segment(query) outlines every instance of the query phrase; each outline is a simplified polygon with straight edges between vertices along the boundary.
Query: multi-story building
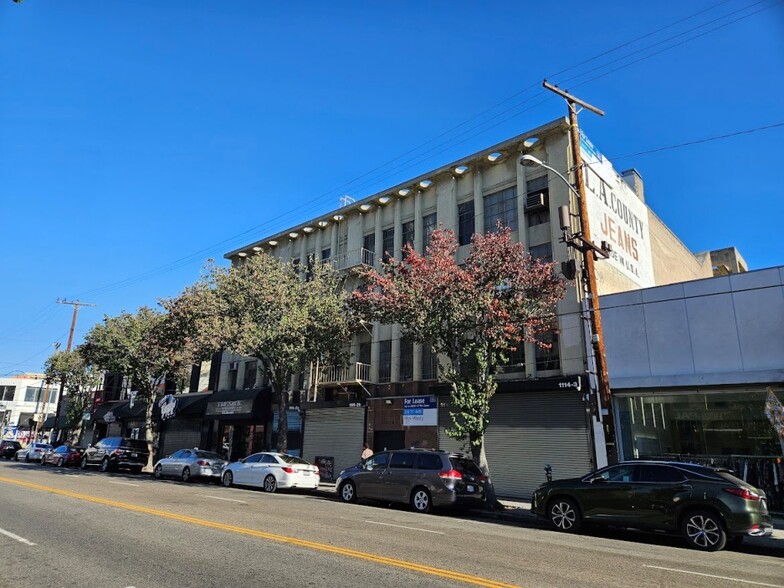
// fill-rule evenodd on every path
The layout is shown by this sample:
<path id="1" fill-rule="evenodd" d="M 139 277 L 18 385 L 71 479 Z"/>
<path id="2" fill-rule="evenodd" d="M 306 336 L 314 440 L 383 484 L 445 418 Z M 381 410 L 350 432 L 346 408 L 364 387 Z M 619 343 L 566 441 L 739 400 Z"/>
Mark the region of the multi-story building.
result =
<path id="1" fill-rule="evenodd" d="M 434 228 L 453 229 L 459 243 L 458 260 L 468 255 L 472 235 L 495 230 L 500 220 L 533 256 L 568 264 L 575 255 L 563 241 L 557 210 L 562 204 L 578 210 L 572 191 L 563 178 L 543 167 L 520 166 L 521 154 L 529 153 L 568 178 L 572 165 L 568 121 L 559 119 L 535 129 L 225 254 L 235 264 L 261 250 L 299 264 L 305 272 L 309 263 L 328 260 L 347 275 L 350 289 L 360 286 L 353 270 L 367 266 L 379 268 L 384 256 L 398 256 L 406 243 L 423 253 Z M 356 462 L 365 439 L 377 450 L 411 446 L 458 448 L 462 445 L 445 435 L 449 420 L 449 389 L 439 382 L 435 359 L 427 348 L 402 338 L 397 325 L 365 324 L 351 343 L 352 363 L 347 367 L 326 368 L 297 377 L 291 385 L 302 399 L 304 458 L 333 464 L 334 472 Z M 577 263 L 576 275 L 558 309 L 558 323 L 546 337 L 550 349 L 524 344 L 498 376 L 501 382 L 493 403 L 485 447 L 500 494 L 526 496 L 543 479 L 545 463 L 551 464 L 557 477 L 581 473 L 605 460 L 603 430 L 588 385 L 588 365 L 582 307 L 581 264 Z M 601 295 L 712 276 L 710 256 L 695 257 L 646 205 L 642 180 L 636 169 L 619 174 L 585 137 L 582 143 L 592 241 L 611 244 L 611 258 L 598 262 L 597 279 Z M 241 388 L 257 375 L 247 367 L 255 359 L 225 356 L 220 388 Z M 427 416 L 414 424 L 408 416 L 412 396 L 417 397 Z"/>
<path id="2" fill-rule="evenodd" d="M 2 437 L 8 439 L 18 439 L 26 443 L 36 431 L 42 432 L 42 425 L 48 416 L 54 414 L 56 410 L 59 387 L 55 385 L 47 385 L 44 374 L 26 373 L 11 377 L 0 377 L 0 419 L 2 423 Z"/>

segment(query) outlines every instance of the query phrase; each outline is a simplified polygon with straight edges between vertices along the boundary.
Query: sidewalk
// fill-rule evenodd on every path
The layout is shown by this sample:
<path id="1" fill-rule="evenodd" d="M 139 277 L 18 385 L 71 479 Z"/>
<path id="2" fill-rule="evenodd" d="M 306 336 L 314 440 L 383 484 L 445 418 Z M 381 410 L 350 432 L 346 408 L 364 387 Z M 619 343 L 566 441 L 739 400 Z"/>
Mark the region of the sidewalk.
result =
<path id="1" fill-rule="evenodd" d="M 530 503 L 513 499 L 500 498 L 500 502 L 504 505 L 504 510 L 500 511 L 474 510 L 470 511 L 470 515 L 490 520 L 498 520 L 522 524 L 528 526 L 535 526 L 543 528 L 549 528 L 548 522 L 538 517 L 532 513 Z M 773 519 L 774 530 L 772 535 L 767 537 L 748 537 L 744 539 L 744 545 L 774 548 L 784 550 L 784 517 L 776 515 Z M 318 491 L 324 495 L 334 498 L 336 497 L 335 483 L 321 482 Z"/>

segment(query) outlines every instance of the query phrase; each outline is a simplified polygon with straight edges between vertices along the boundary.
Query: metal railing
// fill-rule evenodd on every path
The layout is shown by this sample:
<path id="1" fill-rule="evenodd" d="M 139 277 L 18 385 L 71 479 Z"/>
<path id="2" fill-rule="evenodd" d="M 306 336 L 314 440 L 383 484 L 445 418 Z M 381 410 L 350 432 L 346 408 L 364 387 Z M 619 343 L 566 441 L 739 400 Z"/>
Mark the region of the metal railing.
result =
<path id="1" fill-rule="evenodd" d="M 364 248 L 360 248 L 341 255 L 336 258 L 336 267 L 340 270 L 346 270 L 361 266 L 366 266 L 371 267 L 375 265 L 375 253 Z"/>
<path id="2" fill-rule="evenodd" d="M 324 369 L 319 378 L 319 384 L 333 384 L 359 382 L 371 382 L 370 378 L 371 368 L 370 364 L 357 362 L 346 366 L 342 366 L 338 367 L 334 366 Z"/>

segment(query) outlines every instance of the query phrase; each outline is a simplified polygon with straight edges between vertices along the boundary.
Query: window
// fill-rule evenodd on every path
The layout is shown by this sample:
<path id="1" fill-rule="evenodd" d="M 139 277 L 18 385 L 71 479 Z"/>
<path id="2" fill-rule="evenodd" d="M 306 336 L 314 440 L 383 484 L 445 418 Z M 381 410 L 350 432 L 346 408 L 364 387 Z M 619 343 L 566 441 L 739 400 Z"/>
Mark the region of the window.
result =
<path id="1" fill-rule="evenodd" d="M 363 241 L 363 248 L 368 251 L 375 252 L 375 234 L 371 233 L 364 236 Z"/>
<path id="2" fill-rule="evenodd" d="M 0 401 L 13 401 L 16 386 L 0 386 Z"/>
<path id="3" fill-rule="evenodd" d="M 552 254 L 552 242 L 548 242 L 543 244 L 532 246 L 529 249 L 530 255 L 534 258 L 547 263 L 552 262 L 553 259 Z"/>
<path id="4" fill-rule="evenodd" d="M 637 467 L 636 465 L 630 465 L 622 465 L 610 467 L 595 475 L 597 476 L 592 475 L 589 477 L 600 477 L 609 482 L 613 482 L 630 483 L 634 481 L 634 474 Z"/>
<path id="5" fill-rule="evenodd" d="M 278 460 L 274 456 L 266 454 L 260 456 L 259 462 L 265 464 L 274 464 L 278 463 Z"/>
<path id="6" fill-rule="evenodd" d="M 52 388 L 50 391 L 49 398 L 49 403 L 53 403 L 56 402 L 58 392 L 56 388 Z"/>
<path id="7" fill-rule="evenodd" d="M 502 373 L 517 373 L 525 371 L 525 343 L 521 341 L 515 344 L 515 350 L 508 353 L 508 360 L 506 364 L 499 366 Z"/>
<path id="8" fill-rule="evenodd" d="M 434 213 L 423 216 L 423 251 L 427 248 L 430 243 L 433 231 L 436 229 L 437 221 L 437 213 Z"/>
<path id="9" fill-rule="evenodd" d="M 229 368 L 228 376 L 229 382 L 229 390 L 237 390 L 238 366 L 238 362 L 231 362 Z"/>
<path id="10" fill-rule="evenodd" d="M 170 456 L 173 459 L 180 459 L 184 457 L 187 451 L 183 450 L 179 450 Z"/>
<path id="11" fill-rule="evenodd" d="M 401 256 L 402 254 L 402 249 L 408 244 L 413 246 L 414 242 L 415 235 L 414 220 L 402 223 L 402 233 Z"/>
<path id="12" fill-rule="evenodd" d="M 549 348 L 543 348 L 537 345 L 535 356 L 537 370 L 560 370 L 559 345 L 559 341 L 558 334 L 553 330 L 537 334 L 537 340 L 541 342 L 549 345 Z"/>
<path id="13" fill-rule="evenodd" d="M 461 246 L 470 244 L 474 231 L 475 218 L 474 217 L 474 201 L 470 201 L 458 205 L 458 244 Z"/>
<path id="14" fill-rule="evenodd" d="M 417 456 L 418 458 L 416 467 L 417 469 L 434 470 L 441 470 L 443 467 L 442 461 L 440 455 L 427 453 L 422 453 Z"/>
<path id="15" fill-rule="evenodd" d="M 433 352 L 429 344 L 424 344 L 422 347 L 422 380 L 429 380 L 436 379 L 438 374 L 437 356 Z"/>
<path id="16" fill-rule="evenodd" d="M 391 352 L 392 344 L 391 340 L 380 341 L 379 360 L 379 373 L 378 378 L 380 383 L 386 383 L 390 382 L 391 376 Z"/>
<path id="17" fill-rule="evenodd" d="M 337 248 L 337 257 L 341 257 L 345 255 L 347 251 L 348 237 L 347 235 L 341 235 L 338 237 Z"/>
<path id="18" fill-rule="evenodd" d="M 253 360 L 254 361 L 248 361 L 245 363 L 245 367 L 243 385 L 243 389 L 250 389 L 255 387 L 257 372 L 257 361 Z"/>
<path id="19" fill-rule="evenodd" d="M 322 262 L 326 262 L 330 260 L 331 256 L 331 248 L 326 248 L 321 251 L 321 258 Z"/>
<path id="20" fill-rule="evenodd" d="M 371 471 L 375 469 L 384 469 L 389 462 L 389 453 L 380 453 L 374 455 L 367 459 L 364 463 L 365 469 Z"/>
<path id="21" fill-rule="evenodd" d="M 526 212 L 529 227 L 545 223 L 550 221 L 549 200 L 549 184 L 547 176 L 532 179 L 526 182 L 526 193 L 527 197 L 543 193 L 546 206 Z"/>
<path id="22" fill-rule="evenodd" d="M 504 227 L 508 227 L 513 231 L 518 230 L 517 205 L 517 200 L 516 189 L 514 186 L 504 190 L 487 195 L 484 199 L 484 213 L 485 219 L 484 228 L 485 232 L 494 232 L 496 229 L 499 220 Z"/>
<path id="23" fill-rule="evenodd" d="M 681 482 L 685 480 L 684 474 L 675 468 L 667 466 L 651 465 L 641 465 L 639 471 L 639 481 L 644 482 L 655 482 L 668 483 Z"/>
<path id="24" fill-rule="evenodd" d="M 27 386 L 25 392 L 25 402 L 41 402 L 43 395 L 43 389 L 39 387 Z"/>
<path id="25" fill-rule="evenodd" d="M 390 469 L 394 468 L 403 469 L 409 469 L 413 468 L 416 455 L 415 453 L 407 452 L 402 452 L 400 453 L 393 453 L 389 463 Z"/>
<path id="26" fill-rule="evenodd" d="M 389 228 L 384 230 L 382 234 L 383 248 L 383 257 L 385 262 L 388 262 L 390 257 L 392 257 L 394 252 L 394 228 Z"/>
<path id="27" fill-rule="evenodd" d="M 361 342 L 359 348 L 359 362 L 365 364 L 371 364 L 372 358 L 371 360 L 372 352 L 372 346 L 371 342 Z"/>
<path id="28" fill-rule="evenodd" d="M 399 381 L 411 381 L 413 378 L 413 341 L 403 338 L 400 343 L 400 364 Z"/>
<path id="29" fill-rule="evenodd" d="M 253 454 L 244 459 L 244 463 L 257 463 L 261 462 L 262 456 L 261 454 Z"/>

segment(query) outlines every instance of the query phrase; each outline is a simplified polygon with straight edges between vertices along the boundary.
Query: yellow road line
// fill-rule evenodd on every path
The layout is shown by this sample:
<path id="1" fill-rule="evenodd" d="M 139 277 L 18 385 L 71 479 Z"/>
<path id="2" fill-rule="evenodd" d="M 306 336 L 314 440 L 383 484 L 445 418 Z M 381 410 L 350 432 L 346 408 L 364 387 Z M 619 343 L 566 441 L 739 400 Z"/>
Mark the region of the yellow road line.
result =
<path id="1" fill-rule="evenodd" d="M 141 513 L 200 526 L 277 542 L 377 563 L 484 587 L 493 588 L 509 588 L 515 585 L 475 576 L 369 553 L 285 536 L 247 528 L 230 525 L 131 504 L 22 481 L 0 477 L 0 482 L 33 489 L 81 500 Z"/>

